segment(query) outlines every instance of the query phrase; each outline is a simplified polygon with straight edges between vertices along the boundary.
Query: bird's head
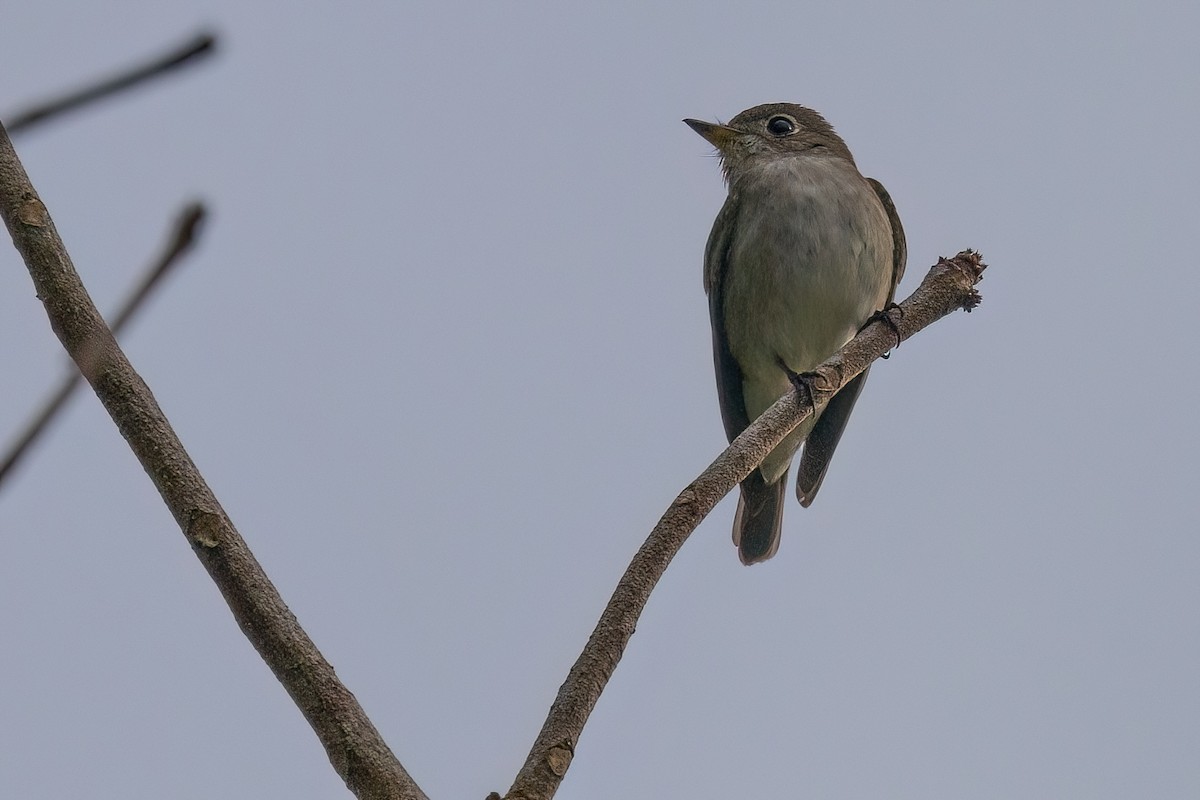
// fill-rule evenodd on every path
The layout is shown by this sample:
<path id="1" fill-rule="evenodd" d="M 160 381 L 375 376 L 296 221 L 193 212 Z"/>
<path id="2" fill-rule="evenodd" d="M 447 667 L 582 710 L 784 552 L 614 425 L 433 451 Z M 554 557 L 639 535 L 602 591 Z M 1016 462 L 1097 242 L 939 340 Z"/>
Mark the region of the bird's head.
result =
<path id="1" fill-rule="evenodd" d="M 726 176 L 758 161 L 786 157 L 826 154 L 842 158 L 853 164 L 853 158 L 846 144 L 827 121 L 816 111 L 796 104 L 773 103 L 756 106 L 740 113 L 726 124 L 711 123 L 693 119 L 684 119 L 685 123 L 717 149 Z"/>

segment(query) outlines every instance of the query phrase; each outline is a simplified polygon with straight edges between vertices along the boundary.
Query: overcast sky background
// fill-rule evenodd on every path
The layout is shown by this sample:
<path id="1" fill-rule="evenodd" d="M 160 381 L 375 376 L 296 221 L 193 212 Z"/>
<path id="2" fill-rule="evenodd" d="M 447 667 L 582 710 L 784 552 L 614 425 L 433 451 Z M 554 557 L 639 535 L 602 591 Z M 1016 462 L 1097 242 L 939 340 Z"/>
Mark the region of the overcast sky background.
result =
<path id="1" fill-rule="evenodd" d="M 672 564 L 583 736 L 559 797 L 1110 798 L 1200 796 L 1200 541 L 1196 532 L 1198 220 L 1200 216 L 1200 6 L 1194 3 L 831 3 L 394 4 L 49 1 L 0 7 L 0 115 L 176 43 L 204 25 L 220 32 L 220 54 L 201 67 L 15 139 L 18 150 L 97 304 L 110 311 L 160 246 L 182 202 L 202 197 L 214 212 L 199 248 L 123 338 L 127 351 L 280 592 L 430 797 L 479 797 L 509 788 L 556 692 L 628 560 L 671 499 L 723 449 L 701 275 L 702 246 L 724 195 L 716 160 L 681 118 L 725 119 L 758 102 L 796 101 L 821 110 L 850 144 L 861 169 L 890 188 L 909 236 L 908 294 L 938 256 L 976 246 L 990 264 L 979 310 L 940 321 L 875 368 L 816 505 L 806 511 L 788 499 L 781 552 L 763 567 L 742 568 L 729 539 L 733 500 L 721 503 Z M 84 393 L 0 494 L 0 795 L 16 798 L 326 798 L 348 796 L 303 718 L 252 649 L 98 401 Z M 0 442 L 16 433 L 63 371 L 64 359 L 18 256 L 0 252 Z"/>

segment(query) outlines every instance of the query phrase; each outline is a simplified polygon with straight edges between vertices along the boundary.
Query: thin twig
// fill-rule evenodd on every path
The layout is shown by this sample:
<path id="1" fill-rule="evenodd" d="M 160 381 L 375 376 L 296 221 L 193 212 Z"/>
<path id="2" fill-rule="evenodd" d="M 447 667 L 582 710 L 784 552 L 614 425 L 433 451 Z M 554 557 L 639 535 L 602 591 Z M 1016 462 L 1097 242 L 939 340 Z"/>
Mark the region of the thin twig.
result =
<path id="1" fill-rule="evenodd" d="M 391 800 L 425 800 L 425 795 L 399 763 L 354 697 L 295 619 L 196 468 L 147 386 L 130 364 L 85 289 L 43 203 L 38 198 L 6 135 L 0 126 L 0 213 L 25 263 L 54 330 L 116 424 L 174 516 L 192 548 L 220 590 L 241 629 L 295 701 L 321 741 L 336 771 L 358 798 L 387 798 Z"/>
<path id="2" fill-rule="evenodd" d="M 5 124 L 10 136 L 26 132 L 30 127 L 64 113 L 69 112 L 172 71 L 179 67 L 198 62 L 201 58 L 214 52 L 217 37 L 211 32 L 201 32 L 180 46 L 147 62 L 51 100 L 36 104 L 25 110 L 9 116 Z"/>
<path id="3" fill-rule="evenodd" d="M 192 246 L 206 213 L 204 206 L 199 201 L 188 204 L 180 213 L 174 224 L 171 236 L 162 252 L 120 307 L 111 324 L 112 333 L 117 336 L 149 296 L 154 288 Z M 72 363 L 70 372 L 61 382 L 59 386 L 46 400 L 0 463 L 0 487 L 25 454 L 44 432 L 63 407 L 83 378 Z"/>
<path id="4" fill-rule="evenodd" d="M 630 563 L 583 650 L 560 689 L 537 740 L 508 793 L 507 800 L 547 800 L 555 794 L 571 762 L 581 731 L 620 659 L 652 590 L 683 543 L 715 505 L 757 466 L 791 430 L 813 413 L 813 406 L 790 391 L 753 423 L 694 481 L 677 496 Z M 897 332 L 902 341 L 958 308 L 973 309 L 980 299 L 973 286 L 980 280 L 985 266 L 976 252 L 965 251 L 934 266 L 913 295 L 889 314 L 896 327 L 881 319 L 866 327 L 844 348 L 817 369 L 819 378 L 813 382 L 816 406 L 824 405 L 834 393 L 897 343 Z"/>

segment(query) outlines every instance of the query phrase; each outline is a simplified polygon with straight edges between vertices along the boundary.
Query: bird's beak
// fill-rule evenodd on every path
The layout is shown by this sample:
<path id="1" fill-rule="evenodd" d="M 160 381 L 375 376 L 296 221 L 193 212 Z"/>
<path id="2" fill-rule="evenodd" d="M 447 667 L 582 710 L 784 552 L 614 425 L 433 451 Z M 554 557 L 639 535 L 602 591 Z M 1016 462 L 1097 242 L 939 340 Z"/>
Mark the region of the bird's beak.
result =
<path id="1" fill-rule="evenodd" d="M 727 146 L 741 133 L 737 130 L 723 125 L 692 119 L 684 119 L 684 123 L 686 124 L 720 151 L 724 152 Z"/>

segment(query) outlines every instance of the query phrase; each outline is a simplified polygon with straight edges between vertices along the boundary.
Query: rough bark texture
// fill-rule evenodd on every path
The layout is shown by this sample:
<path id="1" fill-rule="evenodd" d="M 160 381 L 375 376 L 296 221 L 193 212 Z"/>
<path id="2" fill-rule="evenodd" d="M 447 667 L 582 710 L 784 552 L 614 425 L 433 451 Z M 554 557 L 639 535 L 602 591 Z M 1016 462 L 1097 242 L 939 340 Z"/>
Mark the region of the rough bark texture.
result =
<path id="1" fill-rule="evenodd" d="M 358 798 L 426 798 L 386 745 L 351 692 L 337 680 L 335 672 L 297 622 L 204 481 L 144 382 L 131 366 L 85 290 L 46 209 L 31 186 L 4 130 L 0 127 L 0 214 L 27 266 L 52 327 L 133 450 L 232 611 L 239 626 L 296 702 L 323 744 L 336 771 Z"/>

